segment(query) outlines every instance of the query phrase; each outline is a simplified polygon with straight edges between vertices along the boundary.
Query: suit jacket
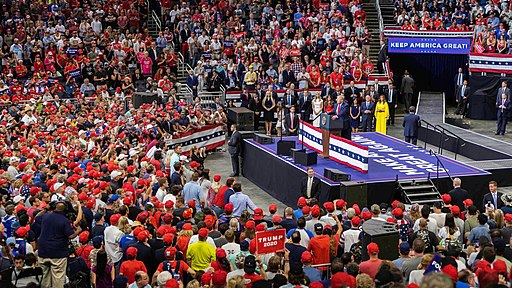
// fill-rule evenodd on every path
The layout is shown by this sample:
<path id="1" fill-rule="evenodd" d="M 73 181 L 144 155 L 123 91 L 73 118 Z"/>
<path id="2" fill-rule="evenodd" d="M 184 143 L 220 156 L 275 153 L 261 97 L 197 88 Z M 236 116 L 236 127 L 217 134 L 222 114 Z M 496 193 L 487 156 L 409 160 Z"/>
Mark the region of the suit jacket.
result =
<path id="1" fill-rule="evenodd" d="M 349 113 L 350 107 L 347 102 L 344 102 L 341 106 L 338 114 L 338 103 L 336 103 L 335 102 L 333 111 L 328 114 L 333 115 L 337 115 L 338 119 L 339 119 L 345 122 L 344 127 L 350 127 L 348 123 L 345 123 L 348 122 L 349 122 L 350 116 L 349 118 Z"/>
<path id="2" fill-rule="evenodd" d="M 415 82 L 413 78 L 409 76 L 410 77 L 403 77 L 402 82 L 401 89 L 401 93 L 406 93 L 410 94 L 414 93 L 414 90 Z"/>
<path id="3" fill-rule="evenodd" d="M 459 187 L 457 187 L 448 192 L 451 197 L 451 203 L 452 205 L 456 205 L 462 209 L 464 208 L 463 201 L 469 198 L 469 193 L 465 190 Z"/>
<path id="4" fill-rule="evenodd" d="M 502 115 L 506 118 L 506 116 L 507 118 L 511 107 L 511 103 L 509 99 L 506 100 L 504 104 L 505 108 L 503 109 L 499 108 L 502 104 L 501 98 L 496 104 L 497 112 L 498 117 Z"/>
<path id="5" fill-rule="evenodd" d="M 288 98 L 288 94 L 284 94 L 283 96 L 283 100 L 284 106 L 290 105 L 291 106 L 297 106 L 297 99 L 295 95 L 291 94 L 290 95 L 291 101 L 289 102 Z"/>
<path id="6" fill-rule="evenodd" d="M 259 98 L 257 102 L 256 101 L 254 98 L 255 97 L 251 97 L 248 104 L 248 109 L 255 112 L 261 112 L 262 108 L 261 100 Z M 255 117 L 257 116 L 256 114 Z"/>
<path id="7" fill-rule="evenodd" d="M 299 109 L 298 109 L 300 113 L 302 118 L 301 119 L 305 121 L 309 121 L 309 115 L 311 115 L 312 111 L 312 102 L 311 95 L 309 92 L 307 96 L 302 93 L 299 96 L 299 102 L 298 100 Z"/>
<path id="8" fill-rule="evenodd" d="M 344 89 L 344 93 L 345 97 L 350 98 L 351 98 L 352 94 L 356 94 L 358 99 L 360 96 L 360 92 L 358 88 L 357 87 L 353 87 L 354 91 L 353 93 L 351 86 L 350 88 L 350 86 Z"/>
<path id="9" fill-rule="evenodd" d="M 459 78 L 459 73 L 457 73 L 454 77 L 455 88 L 456 87 L 458 86 Z M 463 72 L 462 75 L 462 82 L 467 79 L 467 77 Z"/>
<path id="10" fill-rule="evenodd" d="M 378 61 L 381 62 L 385 62 L 387 59 L 387 45 L 382 45 L 380 48 L 378 55 Z"/>
<path id="11" fill-rule="evenodd" d="M 458 101 L 462 101 L 463 97 L 467 97 L 469 100 L 470 92 L 470 87 L 468 86 L 465 87 L 464 91 L 464 95 L 462 95 L 462 87 L 464 86 L 461 86 L 457 88 L 456 94 L 456 98 Z"/>
<path id="12" fill-rule="evenodd" d="M 403 122 L 404 132 L 404 136 L 409 137 L 417 137 L 418 133 L 418 127 L 420 127 L 420 117 L 417 115 L 410 113 L 404 117 Z"/>
<path id="13" fill-rule="evenodd" d="M 379 84 L 376 88 L 375 85 L 376 84 L 371 85 L 374 86 L 375 88 L 375 91 L 379 94 L 377 95 L 383 94 L 385 89 L 384 90 L 385 86 L 381 84 Z"/>
<path id="14" fill-rule="evenodd" d="M 492 196 L 491 193 L 488 193 L 484 195 L 484 196 L 482 204 L 482 210 L 480 211 L 484 212 L 485 210 L 485 205 L 489 202 L 494 205 L 494 201 Z M 503 207 L 504 205 L 503 201 L 501 200 L 501 196 L 504 194 L 500 192 L 497 192 L 497 206 L 499 207 L 494 207 L 495 209 L 499 209 Z"/>
<path id="15" fill-rule="evenodd" d="M 367 90 L 365 93 L 365 96 L 371 96 L 373 100 L 378 101 L 379 97 L 379 93 L 376 91 Z"/>
<path id="16" fill-rule="evenodd" d="M 282 71 L 282 75 L 283 85 L 287 85 L 289 83 L 295 83 L 296 81 L 294 73 L 292 70 L 288 71 L 286 69 Z"/>
<path id="17" fill-rule="evenodd" d="M 393 105 L 394 106 L 397 102 L 398 94 L 398 90 L 393 88 L 393 89 L 386 88 L 383 93 L 384 94 L 386 98 L 388 103 L 392 103 Z M 392 99 L 390 99 L 390 93 L 389 95 L 390 89 L 392 92 Z"/>
<path id="18" fill-rule="evenodd" d="M 332 95 L 334 92 L 335 91 L 334 88 L 331 87 L 327 89 L 326 87 L 323 87 L 321 93 L 321 97 L 323 98 L 329 95 Z"/>
<path id="19" fill-rule="evenodd" d="M 320 181 L 317 177 L 313 177 L 313 180 L 311 188 L 311 197 L 309 198 L 314 198 L 318 199 L 319 196 L 321 191 L 321 185 Z M 307 185 L 308 177 L 306 177 L 301 180 L 301 196 L 308 198 L 307 195 Z"/>
<path id="20" fill-rule="evenodd" d="M 503 89 L 501 86 L 498 90 L 497 95 L 497 101 L 498 103 L 501 99 L 501 96 L 504 92 L 507 96 L 507 99 L 511 99 L 511 92 L 510 88 L 506 87 L 503 91 Z"/>
<path id="21" fill-rule="evenodd" d="M 291 114 L 289 114 L 285 115 L 284 124 L 285 124 L 285 128 L 286 130 L 293 129 L 297 129 L 299 124 L 299 118 L 298 113 L 294 113 L 293 127 L 291 124 Z"/>
<path id="22" fill-rule="evenodd" d="M 374 111 L 375 107 L 375 102 L 371 101 L 370 102 L 367 106 L 367 101 L 365 101 L 361 103 L 361 111 L 362 119 L 363 121 L 367 120 L 368 117 L 372 118 L 373 116 Z M 364 113 L 365 109 L 366 110 L 370 110 L 372 112 L 368 114 Z"/>
<path id="23" fill-rule="evenodd" d="M 242 139 L 241 135 L 239 131 L 235 131 L 231 136 L 229 141 L 228 142 L 228 150 L 229 154 L 233 156 L 237 156 L 240 154 L 241 150 L 241 145 Z"/>

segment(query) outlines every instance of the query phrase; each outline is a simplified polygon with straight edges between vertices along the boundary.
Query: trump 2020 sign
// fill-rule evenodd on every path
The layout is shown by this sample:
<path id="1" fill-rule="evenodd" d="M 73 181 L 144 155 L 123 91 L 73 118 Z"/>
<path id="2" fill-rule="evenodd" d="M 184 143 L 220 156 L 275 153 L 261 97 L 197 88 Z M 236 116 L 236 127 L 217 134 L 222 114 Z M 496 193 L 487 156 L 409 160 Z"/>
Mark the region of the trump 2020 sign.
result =
<path id="1" fill-rule="evenodd" d="M 286 235 L 286 229 L 279 229 L 275 230 L 271 230 L 256 232 L 256 238 L 255 236 L 256 246 L 256 250 L 258 254 L 267 254 L 277 252 L 284 251 L 285 247 Z"/>
<path id="2" fill-rule="evenodd" d="M 410 38 L 390 37 L 388 40 L 388 52 L 391 53 L 436 54 L 469 54 L 470 50 L 471 38 Z"/>

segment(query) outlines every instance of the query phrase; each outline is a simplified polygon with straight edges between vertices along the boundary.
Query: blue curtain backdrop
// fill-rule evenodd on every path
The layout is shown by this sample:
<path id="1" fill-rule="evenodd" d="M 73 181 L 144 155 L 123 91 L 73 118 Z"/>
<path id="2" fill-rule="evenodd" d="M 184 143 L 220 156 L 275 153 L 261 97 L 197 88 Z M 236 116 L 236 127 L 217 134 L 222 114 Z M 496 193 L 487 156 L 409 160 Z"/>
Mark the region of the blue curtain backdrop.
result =
<path id="1" fill-rule="evenodd" d="M 454 95 L 455 89 L 455 76 L 459 67 L 462 67 L 467 74 L 468 55 L 438 54 L 398 54 L 394 53 L 389 55 L 390 59 L 390 67 L 393 73 L 397 76 L 396 79 L 401 79 L 405 70 L 408 70 L 411 75 L 416 82 L 416 93 L 419 91 L 426 91 L 445 92 L 447 104 L 455 104 L 455 99 Z M 396 84 L 401 85 L 401 80 Z"/>

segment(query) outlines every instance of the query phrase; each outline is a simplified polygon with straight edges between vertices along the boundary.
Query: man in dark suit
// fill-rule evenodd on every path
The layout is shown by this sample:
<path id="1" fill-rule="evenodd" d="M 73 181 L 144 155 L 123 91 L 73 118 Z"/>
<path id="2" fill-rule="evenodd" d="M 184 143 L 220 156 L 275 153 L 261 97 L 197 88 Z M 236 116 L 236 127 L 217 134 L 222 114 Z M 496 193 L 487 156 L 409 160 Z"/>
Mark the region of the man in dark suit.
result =
<path id="1" fill-rule="evenodd" d="M 261 117 L 262 106 L 261 101 L 257 93 L 252 93 L 252 96 L 249 101 L 248 105 L 248 109 L 254 112 L 254 131 L 258 131 L 259 126 L 259 122 Z"/>
<path id="2" fill-rule="evenodd" d="M 511 92 L 510 88 L 507 87 L 507 83 L 506 81 L 502 81 L 502 85 L 501 86 L 498 90 L 497 97 L 497 102 L 501 100 L 502 96 L 502 94 L 506 94 L 508 100 L 509 99 L 510 99 L 512 95 L 511 96 Z"/>
<path id="3" fill-rule="evenodd" d="M 457 109 L 455 113 L 457 115 L 461 114 L 459 115 L 465 116 L 467 111 L 467 106 L 468 100 L 470 96 L 470 88 L 468 85 L 468 81 L 464 80 L 462 85 L 457 88 L 456 95 L 456 100 L 458 104 Z"/>
<path id="4" fill-rule="evenodd" d="M 343 128 L 341 132 L 341 137 L 342 137 L 348 140 L 351 140 L 351 128 L 349 118 L 349 113 L 350 107 L 346 101 L 345 102 L 345 98 L 343 94 L 337 96 L 337 102 L 335 103 L 333 111 L 329 113 L 329 115 L 333 115 L 332 118 L 334 120 L 338 119 L 342 121 L 343 121 Z"/>
<path id="5" fill-rule="evenodd" d="M 461 66 L 459 69 L 458 67 L 458 72 L 455 76 L 454 78 L 455 86 L 456 89 L 463 85 L 465 79 L 466 80 L 467 78 L 465 74 L 464 75 L 463 69 Z"/>
<path id="6" fill-rule="evenodd" d="M 499 209 L 503 207 L 504 205 L 503 201 L 501 199 L 501 195 L 502 197 L 503 193 L 497 192 L 497 182 L 493 181 L 489 181 L 489 189 L 490 193 L 485 194 L 483 200 L 482 205 L 482 213 L 486 212 L 486 207 L 488 204 L 492 204 L 494 209 Z"/>
<path id="7" fill-rule="evenodd" d="M 284 120 L 285 130 L 286 135 L 289 135 L 296 136 L 298 131 L 299 123 L 299 117 L 295 111 L 295 106 L 291 106 L 290 111 L 290 113 L 286 115 Z"/>
<path id="8" fill-rule="evenodd" d="M 383 94 L 385 89 L 384 85 L 383 85 L 379 83 L 379 79 L 375 79 L 374 82 L 374 84 L 370 86 L 373 86 L 375 91 L 376 91 L 378 95 L 379 95 Z"/>
<path id="9" fill-rule="evenodd" d="M 461 188 L 461 179 L 459 178 L 454 178 L 453 181 L 453 186 L 454 188 L 452 190 L 448 192 L 451 197 L 451 204 L 459 207 L 461 211 L 465 211 L 465 205 L 464 207 L 463 201 L 469 198 L 469 193 L 465 190 Z"/>
<path id="10" fill-rule="evenodd" d="M 297 98 L 291 93 L 290 89 L 286 89 L 286 91 L 284 95 L 283 96 L 283 100 L 285 113 L 289 113 L 291 107 L 297 105 Z"/>
<path id="11" fill-rule="evenodd" d="M 239 176 L 239 168 L 240 170 L 239 158 L 241 150 L 242 139 L 241 135 L 237 130 L 236 124 L 232 124 L 231 127 L 232 134 L 229 141 L 228 142 L 228 151 L 231 157 L 232 166 L 233 172 L 230 176 L 231 177 Z"/>
<path id="12" fill-rule="evenodd" d="M 497 113 L 498 124 L 497 128 L 496 135 L 504 135 L 505 132 L 508 119 L 508 114 L 511 107 L 511 105 L 510 101 L 505 93 L 503 93 L 501 99 L 496 103 Z"/>
<path id="13" fill-rule="evenodd" d="M 355 82 L 353 81 L 351 81 L 349 85 L 344 91 L 344 95 L 350 99 L 359 98 L 360 96 L 360 92 L 358 88 L 356 87 L 355 86 Z"/>
<path id="14" fill-rule="evenodd" d="M 291 83 L 292 84 L 296 82 L 294 71 L 291 70 L 291 68 L 290 64 L 286 64 L 286 69 L 282 71 L 282 85 L 286 87 L 289 87 Z"/>
<path id="15" fill-rule="evenodd" d="M 321 96 L 322 98 L 326 98 L 328 95 L 332 95 L 334 92 L 334 90 L 331 86 L 329 82 L 326 82 L 323 88 L 322 87 Z"/>
<path id="16" fill-rule="evenodd" d="M 318 200 L 321 190 L 320 181 L 318 178 L 314 177 L 315 173 L 313 169 L 314 168 L 309 167 L 307 170 L 307 174 L 308 176 L 302 179 L 301 182 L 301 196 L 306 197 L 304 198 L 309 199 L 314 198 Z"/>
<path id="17" fill-rule="evenodd" d="M 299 95 L 299 103 L 298 107 L 300 112 L 301 120 L 308 122 L 310 122 L 310 116 L 312 113 L 312 97 L 307 88 L 306 87 Z"/>
<path id="18" fill-rule="evenodd" d="M 412 102 L 414 90 L 415 83 L 414 79 L 410 76 L 408 71 L 406 70 L 405 70 L 401 85 L 401 92 L 404 98 L 405 104 L 406 109 L 408 109 L 411 105 L 412 107 Z"/>
<path id="19" fill-rule="evenodd" d="M 375 104 L 372 100 L 371 96 L 367 94 L 365 101 L 361 103 L 362 118 L 362 122 L 363 132 L 371 132 L 373 119 L 373 115 L 375 106 Z"/>
<path id="20" fill-rule="evenodd" d="M 415 108 L 416 107 L 412 106 L 409 109 L 409 114 L 404 117 L 403 121 L 404 133 L 405 140 L 407 143 L 411 143 L 414 145 L 418 144 L 417 143 L 418 129 L 420 126 L 420 118 L 419 116 L 415 114 Z"/>
<path id="21" fill-rule="evenodd" d="M 394 125 L 395 121 L 395 111 L 397 107 L 397 99 L 398 94 L 392 82 L 388 82 L 388 87 L 389 88 L 385 89 L 384 94 L 387 100 L 388 104 L 390 117 L 388 121 L 389 121 L 389 124 Z"/>
<path id="22" fill-rule="evenodd" d="M 384 71 L 384 66 L 387 60 L 387 46 L 384 41 L 381 41 L 380 46 L 381 44 L 380 49 L 378 54 L 378 58 L 377 67 L 379 73 L 383 73 Z"/>

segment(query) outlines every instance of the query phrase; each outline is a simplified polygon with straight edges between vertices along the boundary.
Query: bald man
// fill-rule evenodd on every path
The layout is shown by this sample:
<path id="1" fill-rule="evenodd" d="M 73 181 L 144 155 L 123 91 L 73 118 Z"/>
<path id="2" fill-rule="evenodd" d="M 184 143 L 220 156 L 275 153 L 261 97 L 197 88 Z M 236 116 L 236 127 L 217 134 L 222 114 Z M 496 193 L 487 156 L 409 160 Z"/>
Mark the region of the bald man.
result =
<path id="1" fill-rule="evenodd" d="M 459 178 L 454 178 L 453 182 L 453 186 L 454 188 L 450 191 L 448 192 L 451 197 L 451 204 L 459 207 L 461 211 L 465 211 L 465 206 L 463 205 L 463 201 L 469 198 L 469 193 L 465 190 L 461 188 L 461 179 Z"/>

